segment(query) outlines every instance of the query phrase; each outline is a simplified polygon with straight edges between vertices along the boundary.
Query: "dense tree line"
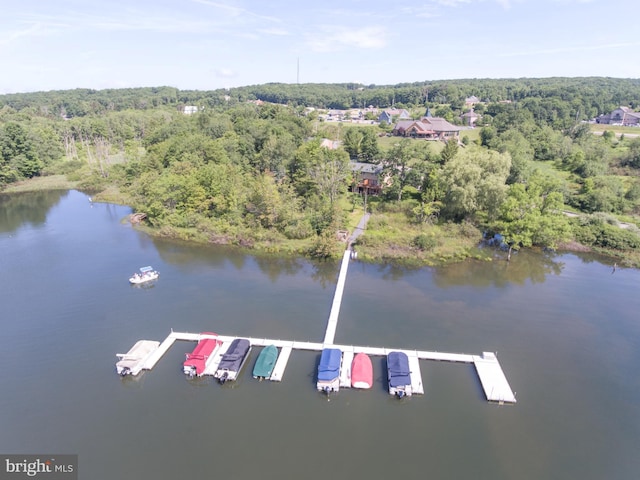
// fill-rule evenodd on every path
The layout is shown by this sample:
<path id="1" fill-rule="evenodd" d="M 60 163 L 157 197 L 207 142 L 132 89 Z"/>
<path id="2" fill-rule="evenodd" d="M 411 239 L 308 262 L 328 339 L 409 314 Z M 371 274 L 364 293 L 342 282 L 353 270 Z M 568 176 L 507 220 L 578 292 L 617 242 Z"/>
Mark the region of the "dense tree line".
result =
<path id="1" fill-rule="evenodd" d="M 537 79 L 476 79 L 429 81 L 391 85 L 331 84 L 282 84 L 276 83 L 207 91 L 180 90 L 172 87 L 163 87 L 97 90 L 85 89 L 0 95 L 0 108 L 5 106 L 17 111 L 26 110 L 32 115 L 77 117 L 131 109 L 144 110 L 166 106 L 175 108 L 185 105 L 197 105 L 201 107 L 221 107 L 256 100 L 301 107 L 332 108 L 362 108 L 370 105 L 381 108 L 394 106 L 449 105 L 455 112 L 463 109 L 465 99 L 473 95 L 485 103 L 518 102 L 533 114 L 536 121 L 553 122 L 555 118 L 580 120 L 606 113 L 621 105 L 640 106 L 640 80 L 599 77 L 571 78 L 558 77 Z"/>
<path id="2" fill-rule="evenodd" d="M 93 91 L 79 90 L 0 96 L 0 185 L 35 176 L 59 172 L 81 181 L 84 188 L 98 190 L 114 184 L 137 211 L 146 213 L 150 224 L 168 234 L 205 238 L 212 242 L 244 244 L 314 239 L 313 254 L 330 254 L 333 234 L 345 225 L 339 202 L 354 180 L 348 165 L 348 159 L 380 164 L 389 183 L 377 205 L 395 204 L 419 230 L 425 225 L 443 222 L 471 222 L 502 233 L 511 246 L 554 246 L 572 235 L 580 241 L 605 248 L 637 249 L 635 227 L 622 232 L 616 228 L 615 215 L 640 215 L 640 139 L 616 138 L 611 132 L 596 137 L 582 120 L 621 105 L 640 105 L 640 82 L 633 80 L 597 78 L 559 79 L 463 80 L 382 86 L 350 84 L 262 85 L 210 92 L 180 91 L 171 87 Z M 303 106 L 348 107 L 372 104 L 379 106 L 433 104 L 437 114 L 453 116 L 463 111 L 464 98 L 473 94 L 486 102 L 476 106 L 483 116 L 478 143 L 451 141 L 437 151 L 426 141 L 400 140 L 386 150 L 379 145 L 379 127 L 347 128 L 341 133 L 342 147 L 334 151 L 320 146 L 322 134 L 332 135 L 330 128 L 318 131 L 317 117 L 306 115 Z M 190 103 L 203 107 L 196 115 L 183 115 L 180 106 Z M 585 214 L 572 223 L 562 212 L 568 207 Z M 428 237 L 417 235 L 419 248 L 428 248 Z M 257 99 L 268 101 L 260 106 L 246 101 Z"/>

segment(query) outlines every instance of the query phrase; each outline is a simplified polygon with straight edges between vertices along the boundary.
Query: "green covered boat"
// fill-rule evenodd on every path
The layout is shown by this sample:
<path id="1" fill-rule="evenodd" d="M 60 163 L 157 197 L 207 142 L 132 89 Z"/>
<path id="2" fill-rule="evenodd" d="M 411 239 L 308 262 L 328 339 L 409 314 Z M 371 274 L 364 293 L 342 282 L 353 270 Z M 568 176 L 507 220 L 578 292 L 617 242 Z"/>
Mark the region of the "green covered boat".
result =
<path id="1" fill-rule="evenodd" d="M 253 377 L 262 380 L 270 377 L 275 365 L 278 355 L 278 349 L 274 345 L 270 345 L 263 348 L 256 361 L 253 371 Z"/>

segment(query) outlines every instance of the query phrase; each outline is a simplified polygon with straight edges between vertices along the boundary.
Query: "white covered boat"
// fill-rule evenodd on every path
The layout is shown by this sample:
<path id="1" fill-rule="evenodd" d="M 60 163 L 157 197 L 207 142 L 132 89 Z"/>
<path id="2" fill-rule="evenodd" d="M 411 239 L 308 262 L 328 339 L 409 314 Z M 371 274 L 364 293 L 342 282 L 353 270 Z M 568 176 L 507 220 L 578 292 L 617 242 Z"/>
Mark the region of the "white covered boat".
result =
<path id="1" fill-rule="evenodd" d="M 143 368 L 145 363 L 149 357 L 159 346 L 160 342 L 156 341 L 140 340 L 125 354 L 117 354 L 115 355 L 121 359 L 116 363 L 116 370 L 118 374 L 122 376 L 131 375 L 137 375 Z"/>
<path id="2" fill-rule="evenodd" d="M 140 267 L 140 272 L 134 273 L 129 279 L 130 284 L 139 284 L 153 280 L 159 279 L 159 273 L 150 266 Z"/>

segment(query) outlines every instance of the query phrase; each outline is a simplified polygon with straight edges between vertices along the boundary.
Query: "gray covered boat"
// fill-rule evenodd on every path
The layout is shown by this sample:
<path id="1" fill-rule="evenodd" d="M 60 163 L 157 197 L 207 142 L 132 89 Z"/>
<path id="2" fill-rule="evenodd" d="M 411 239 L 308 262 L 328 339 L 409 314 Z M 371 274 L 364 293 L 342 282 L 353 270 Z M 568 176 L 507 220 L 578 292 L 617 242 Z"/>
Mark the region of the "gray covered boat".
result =
<path id="1" fill-rule="evenodd" d="M 227 350 L 223 355 L 214 376 L 222 384 L 228 381 L 234 381 L 237 377 L 248 357 L 251 349 L 251 346 L 249 341 L 245 339 L 234 339 Z"/>

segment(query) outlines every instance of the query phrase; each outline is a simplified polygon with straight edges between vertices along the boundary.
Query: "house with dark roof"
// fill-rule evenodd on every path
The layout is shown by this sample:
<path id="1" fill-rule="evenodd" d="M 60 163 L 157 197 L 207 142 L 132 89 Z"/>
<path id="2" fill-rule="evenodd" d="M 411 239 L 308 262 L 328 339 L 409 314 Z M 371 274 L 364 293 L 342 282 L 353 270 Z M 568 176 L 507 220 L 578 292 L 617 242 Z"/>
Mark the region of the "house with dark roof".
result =
<path id="1" fill-rule="evenodd" d="M 632 126 L 640 125 L 640 112 L 634 112 L 628 107 L 621 106 L 613 111 L 609 114 L 602 115 L 596 119 L 596 123 L 613 125 Z"/>
<path id="2" fill-rule="evenodd" d="M 444 119 L 439 117 L 424 117 L 419 120 L 404 120 L 398 121 L 393 130 L 393 135 L 416 138 L 421 138 L 429 140 L 441 140 L 445 141 L 451 138 L 458 138 L 461 128 L 450 123 Z"/>
<path id="3" fill-rule="evenodd" d="M 383 178 L 382 179 L 383 170 L 382 166 L 374 164 L 361 162 L 350 161 L 350 168 L 352 172 L 354 180 L 353 184 L 350 187 L 351 191 L 362 194 L 363 193 L 370 195 L 378 195 L 381 191 L 385 182 Z"/>
<path id="4" fill-rule="evenodd" d="M 389 109 L 385 110 L 380 114 L 378 118 L 378 122 L 383 123 L 391 124 L 396 118 L 400 120 L 406 119 L 410 119 L 412 117 L 406 109 L 397 109 Z"/>

